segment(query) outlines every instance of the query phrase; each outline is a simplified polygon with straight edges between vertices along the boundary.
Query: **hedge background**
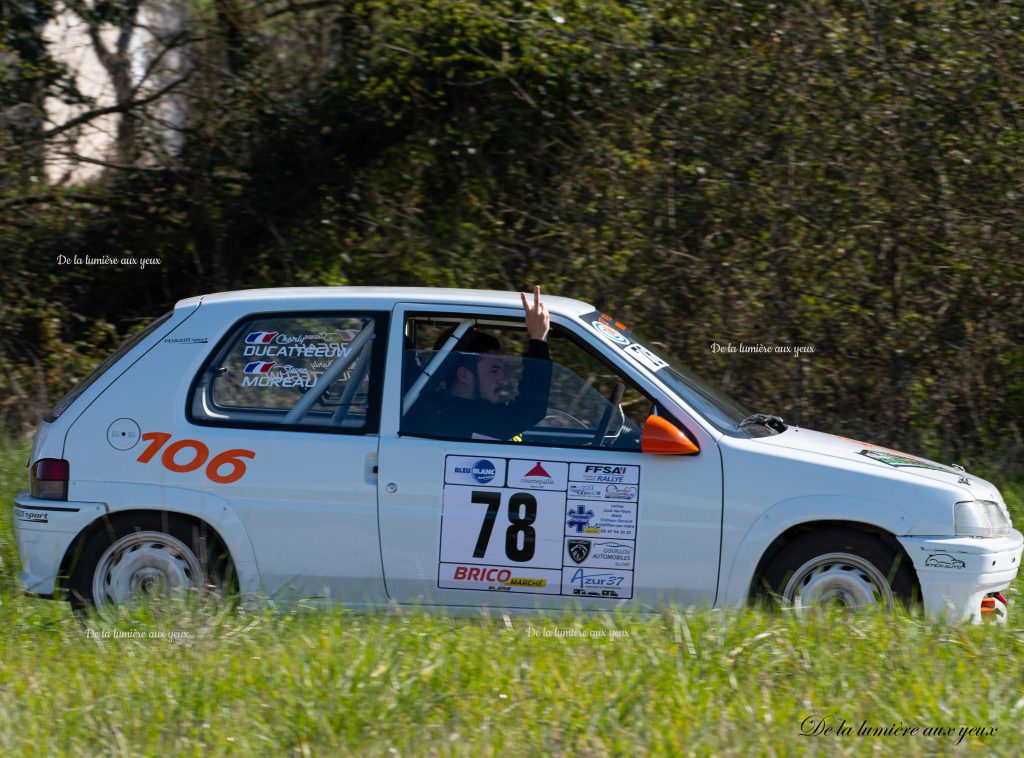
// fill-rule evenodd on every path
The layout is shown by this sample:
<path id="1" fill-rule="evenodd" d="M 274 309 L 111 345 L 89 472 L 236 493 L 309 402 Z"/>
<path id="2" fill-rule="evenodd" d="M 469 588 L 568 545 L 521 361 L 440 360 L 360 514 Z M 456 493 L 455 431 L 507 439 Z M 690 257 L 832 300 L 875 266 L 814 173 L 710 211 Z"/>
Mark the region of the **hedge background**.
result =
<path id="1" fill-rule="evenodd" d="M 13 0 L 0 8 L 0 361 L 0 421 L 9 432 L 25 428 L 132 330 L 192 294 L 260 286 L 327 284 L 436 285 L 520 290 L 540 281 L 547 292 L 586 299 L 646 334 L 751 407 L 797 423 L 965 463 L 1020 470 L 1024 411 L 1024 11 L 1013 2 L 722 2 L 687 0 L 537 2 L 176 0 L 184 24 L 170 45 L 186 54 L 183 79 L 170 92 L 184 116 L 177 124 L 161 123 L 158 97 L 118 100 L 116 142 L 101 174 L 86 183 L 46 179 L 41 156 L 65 144 L 78 127 L 50 123 L 41 108 L 47 96 L 97 110 L 47 42 L 43 21 L 70 12 L 97 30 L 131 30 L 146 2 Z M 711 344 L 814 345 L 813 355 L 716 354 Z M 159 266 L 61 266 L 59 256 L 160 258 Z"/>

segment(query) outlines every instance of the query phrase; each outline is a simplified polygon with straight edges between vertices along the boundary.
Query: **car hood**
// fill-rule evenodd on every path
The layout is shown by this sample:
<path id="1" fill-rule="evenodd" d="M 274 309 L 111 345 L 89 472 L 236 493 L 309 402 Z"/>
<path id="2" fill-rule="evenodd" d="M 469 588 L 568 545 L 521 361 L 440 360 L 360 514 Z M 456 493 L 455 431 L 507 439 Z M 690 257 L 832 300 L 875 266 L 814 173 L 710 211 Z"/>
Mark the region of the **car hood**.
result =
<path id="1" fill-rule="evenodd" d="M 755 438 L 755 442 L 806 452 L 830 456 L 873 468 L 899 472 L 908 476 L 926 478 L 966 490 L 975 499 L 995 501 L 1002 504 L 1003 500 L 995 486 L 971 473 L 914 455 L 869 443 L 803 428 L 789 427 L 785 432 L 767 437 Z"/>

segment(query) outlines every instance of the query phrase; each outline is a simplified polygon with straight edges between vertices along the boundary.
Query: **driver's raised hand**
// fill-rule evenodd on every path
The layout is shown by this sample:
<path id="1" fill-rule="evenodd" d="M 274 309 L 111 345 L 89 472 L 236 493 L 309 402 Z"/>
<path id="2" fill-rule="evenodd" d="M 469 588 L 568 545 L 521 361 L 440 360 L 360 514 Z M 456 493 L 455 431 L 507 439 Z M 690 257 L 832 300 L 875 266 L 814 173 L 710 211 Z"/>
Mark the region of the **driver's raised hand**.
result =
<path id="1" fill-rule="evenodd" d="M 528 333 L 530 338 L 545 341 L 550 328 L 550 318 L 546 307 L 540 300 L 540 285 L 535 285 L 534 290 L 533 305 L 531 306 L 525 293 L 521 293 L 522 302 L 525 313 L 525 321 Z"/>

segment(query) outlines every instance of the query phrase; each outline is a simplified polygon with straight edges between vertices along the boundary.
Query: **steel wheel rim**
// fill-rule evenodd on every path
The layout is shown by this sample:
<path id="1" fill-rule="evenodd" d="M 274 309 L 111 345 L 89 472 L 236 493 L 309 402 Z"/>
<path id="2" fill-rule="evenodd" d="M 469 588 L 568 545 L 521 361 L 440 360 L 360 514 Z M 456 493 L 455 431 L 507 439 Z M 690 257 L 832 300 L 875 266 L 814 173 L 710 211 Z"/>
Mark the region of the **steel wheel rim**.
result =
<path id="1" fill-rule="evenodd" d="M 854 555 L 845 553 L 830 553 L 815 558 L 805 563 L 793 573 L 783 592 L 783 599 L 796 608 L 821 607 L 834 604 L 848 609 L 879 605 L 887 609 L 894 608 L 894 597 L 888 581 L 878 568 L 869 561 Z"/>
<path id="2" fill-rule="evenodd" d="M 156 595 L 179 594 L 193 588 L 202 586 L 204 581 L 202 567 L 197 557 L 183 542 L 168 534 L 154 531 L 141 531 L 124 536 L 114 542 L 100 557 L 93 579 L 93 600 L 96 607 L 102 609 L 124 604 L 134 598 L 149 597 Z"/>

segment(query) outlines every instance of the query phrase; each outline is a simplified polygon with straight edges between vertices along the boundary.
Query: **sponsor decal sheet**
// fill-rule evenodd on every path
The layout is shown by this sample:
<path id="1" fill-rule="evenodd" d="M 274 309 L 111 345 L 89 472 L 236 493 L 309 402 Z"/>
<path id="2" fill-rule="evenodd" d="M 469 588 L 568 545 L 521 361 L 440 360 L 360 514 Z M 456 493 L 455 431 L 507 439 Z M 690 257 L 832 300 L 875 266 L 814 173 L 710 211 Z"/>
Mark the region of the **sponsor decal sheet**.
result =
<path id="1" fill-rule="evenodd" d="M 632 599 L 640 484 L 640 465 L 449 455 L 445 460 L 438 588 L 535 593 L 611 599 Z"/>
<path id="2" fill-rule="evenodd" d="M 247 334 L 242 345 L 244 357 L 249 359 L 244 365 L 241 384 L 245 387 L 300 388 L 313 388 L 326 368 L 335 360 L 348 355 L 350 351 L 349 343 L 358 335 L 358 331 L 347 329 L 335 329 L 305 334 L 289 334 L 278 331 L 254 331 Z M 341 378 L 347 382 L 352 372 L 347 371 Z M 307 361 L 310 365 L 294 365 L 293 361 Z M 273 359 L 269 360 L 253 360 L 254 358 Z"/>

